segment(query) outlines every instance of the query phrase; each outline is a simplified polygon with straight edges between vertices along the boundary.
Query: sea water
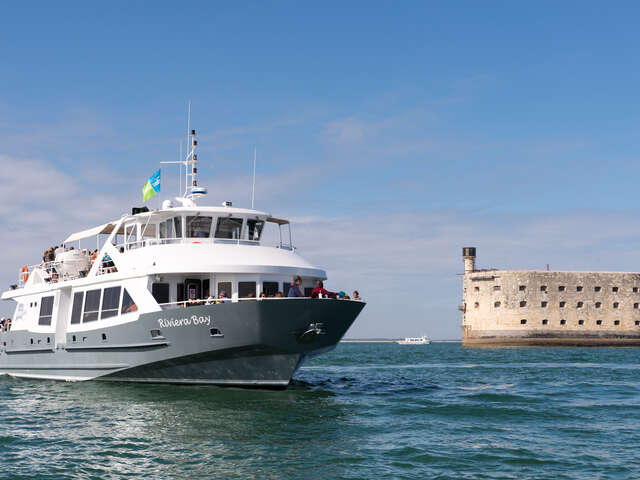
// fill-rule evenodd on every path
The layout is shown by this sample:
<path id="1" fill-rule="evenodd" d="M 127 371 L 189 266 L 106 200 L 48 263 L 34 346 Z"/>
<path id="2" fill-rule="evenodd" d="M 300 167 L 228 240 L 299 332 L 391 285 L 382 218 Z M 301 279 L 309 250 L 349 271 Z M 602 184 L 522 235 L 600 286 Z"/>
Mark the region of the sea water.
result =
<path id="1" fill-rule="evenodd" d="M 211 387 L 89 382 L 70 383 L 0 378 L 0 478 L 76 479 L 135 478 L 307 479 L 540 478 L 640 478 L 640 348 L 464 348 L 457 344 L 437 343 L 429 345 L 341 344 L 333 352 L 309 361 L 296 375 L 294 384 L 286 391 L 248 390 Z"/>

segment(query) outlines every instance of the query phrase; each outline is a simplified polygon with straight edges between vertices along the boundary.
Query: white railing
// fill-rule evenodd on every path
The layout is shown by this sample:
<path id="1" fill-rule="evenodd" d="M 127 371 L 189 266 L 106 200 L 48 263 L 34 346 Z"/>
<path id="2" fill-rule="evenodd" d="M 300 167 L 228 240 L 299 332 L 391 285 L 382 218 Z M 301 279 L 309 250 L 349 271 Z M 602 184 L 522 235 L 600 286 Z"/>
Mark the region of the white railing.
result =
<path id="1" fill-rule="evenodd" d="M 155 238 L 118 244 L 114 247 L 119 250 L 122 248 L 126 251 L 151 246 L 185 244 L 220 244 L 243 245 L 260 245 L 260 241 L 256 240 L 240 239 L 234 239 L 212 238 L 211 237 L 203 238 L 194 237 L 192 238 L 171 238 L 155 239 Z M 273 247 L 292 251 L 296 249 L 294 246 L 283 244 L 276 245 Z"/>
<path id="2" fill-rule="evenodd" d="M 195 306 L 210 305 L 226 303 L 234 303 L 246 301 L 269 301 L 298 300 L 308 300 L 312 297 L 288 297 L 284 296 L 282 297 L 255 297 L 231 298 L 196 299 L 176 302 L 159 303 L 158 305 L 164 310 L 176 306 L 179 308 L 187 308 Z M 342 300 L 337 298 L 325 297 L 316 298 L 313 300 Z M 349 299 L 352 301 L 363 301 L 359 299 Z"/>

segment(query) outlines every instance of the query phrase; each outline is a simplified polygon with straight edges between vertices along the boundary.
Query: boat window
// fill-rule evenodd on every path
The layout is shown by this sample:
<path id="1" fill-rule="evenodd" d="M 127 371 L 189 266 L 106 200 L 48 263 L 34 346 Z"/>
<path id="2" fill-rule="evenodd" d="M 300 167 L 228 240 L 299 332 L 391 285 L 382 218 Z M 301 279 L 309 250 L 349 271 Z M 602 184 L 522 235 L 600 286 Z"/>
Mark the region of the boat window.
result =
<path id="1" fill-rule="evenodd" d="M 224 218 L 218 218 L 216 231 L 215 236 L 216 238 L 229 239 L 239 239 L 243 220 L 239 218 L 222 217 Z"/>
<path id="2" fill-rule="evenodd" d="M 173 218 L 175 235 L 176 238 L 182 238 L 182 218 L 181 216 L 177 216 Z"/>
<path id="3" fill-rule="evenodd" d="M 101 319 L 104 319 L 116 316 L 118 315 L 118 309 L 120 301 L 121 286 L 115 287 L 105 288 L 102 300 L 102 304 Z"/>
<path id="4" fill-rule="evenodd" d="M 283 288 L 282 290 L 285 297 L 288 297 L 289 290 L 291 286 L 291 283 L 289 282 L 283 282 Z"/>
<path id="5" fill-rule="evenodd" d="M 83 323 L 94 321 L 98 320 L 99 310 L 100 304 L 101 290 L 91 290 L 86 292 L 84 308 Z"/>
<path id="6" fill-rule="evenodd" d="M 313 291 L 313 287 L 305 287 L 304 290 L 305 297 L 311 297 Z"/>
<path id="7" fill-rule="evenodd" d="M 128 292 L 126 288 L 125 288 L 123 293 L 121 313 L 123 314 L 135 312 L 139 309 Z"/>
<path id="8" fill-rule="evenodd" d="M 73 303 L 71 319 L 71 324 L 79 324 L 80 322 L 82 309 L 82 305 L 84 298 L 84 292 L 76 292 L 74 295 L 74 299 Z"/>
<path id="9" fill-rule="evenodd" d="M 170 302 L 169 297 L 169 293 L 170 285 L 167 283 L 152 283 L 152 294 L 154 298 L 158 304 L 165 304 Z"/>
<path id="10" fill-rule="evenodd" d="M 263 290 L 262 290 L 267 297 L 274 297 L 276 294 L 278 290 L 278 282 L 263 282 Z"/>
<path id="11" fill-rule="evenodd" d="M 41 302 L 39 320 L 38 325 L 51 325 L 53 308 L 54 298 L 53 296 L 42 297 Z"/>
<path id="12" fill-rule="evenodd" d="M 217 286 L 218 288 L 217 292 L 218 296 L 222 293 L 224 292 L 225 296 L 225 298 L 230 298 L 232 295 L 232 283 L 230 282 L 219 282 Z"/>
<path id="13" fill-rule="evenodd" d="M 206 216 L 186 216 L 187 237 L 194 238 L 209 238 L 210 234 L 212 221 L 212 217 Z"/>
<path id="14" fill-rule="evenodd" d="M 255 241 L 259 241 L 264 225 L 264 221 L 248 219 L 247 224 L 248 240 Z"/>
<path id="15" fill-rule="evenodd" d="M 172 238 L 173 236 L 173 223 L 171 219 L 170 219 L 160 223 L 159 228 L 159 238 L 162 239 Z"/>
<path id="16" fill-rule="evenodd" d="M 134 243 L 137 241 L 136 226 L 137 225 L 129 225 L 125 227 L 125 243 Z"/>
<path id="17" fill-rule="evenodd" d="M 238 294 L 240 298 L 256 297 L 256 282 L 238 282 Z"/>
<path id="18" fill-rule="evenodd" d="M 178 283 L 177 286 L 177 294 L 176 299 L 177 297 L 177 302 L 183 302 L 185 299 L 185 287 L 184 283 Z"/>

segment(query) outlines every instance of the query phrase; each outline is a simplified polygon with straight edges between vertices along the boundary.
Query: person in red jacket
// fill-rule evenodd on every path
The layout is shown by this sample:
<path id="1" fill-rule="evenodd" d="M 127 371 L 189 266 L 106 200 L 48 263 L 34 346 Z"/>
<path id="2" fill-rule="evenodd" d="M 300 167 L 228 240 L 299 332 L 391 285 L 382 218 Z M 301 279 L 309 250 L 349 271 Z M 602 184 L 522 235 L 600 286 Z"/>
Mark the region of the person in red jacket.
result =
<path id="1" fill-rule="evenodd" d="M 335 298 L 337 293 L 328 291 L 323 287 L 323 283 L 320 279 L 316 282 L 316 286 L 313 290 L 311 296 L 313 298 L 319 298 L 320 295 L 325 296 L 327 296 L 331 298 Z"/>

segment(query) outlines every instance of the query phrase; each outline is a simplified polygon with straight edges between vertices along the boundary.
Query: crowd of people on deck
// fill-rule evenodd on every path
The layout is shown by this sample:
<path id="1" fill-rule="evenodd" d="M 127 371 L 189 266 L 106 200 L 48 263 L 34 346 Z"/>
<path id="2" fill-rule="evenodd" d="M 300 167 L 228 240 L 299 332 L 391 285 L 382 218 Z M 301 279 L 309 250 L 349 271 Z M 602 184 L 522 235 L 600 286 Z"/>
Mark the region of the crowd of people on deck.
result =
<path id="1" fill-rule="evenodd" d="M 0 318 L 0 332 L 6 332 L 10 330 L 11 326 L 11 318 Z"/>

